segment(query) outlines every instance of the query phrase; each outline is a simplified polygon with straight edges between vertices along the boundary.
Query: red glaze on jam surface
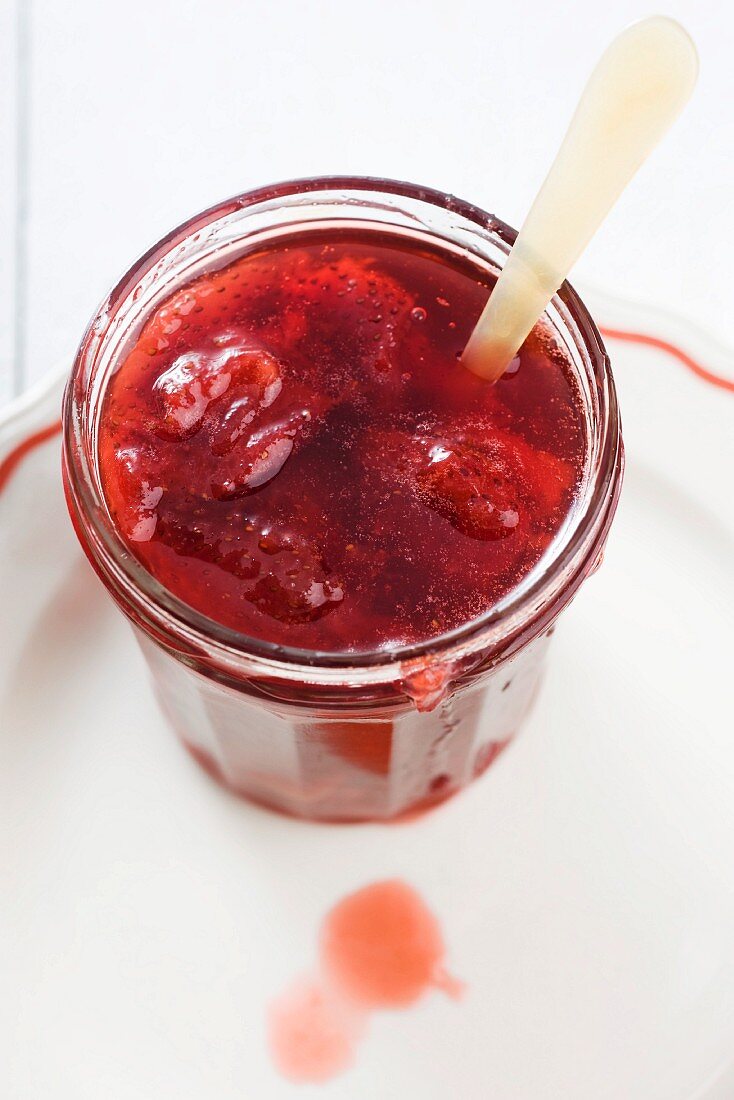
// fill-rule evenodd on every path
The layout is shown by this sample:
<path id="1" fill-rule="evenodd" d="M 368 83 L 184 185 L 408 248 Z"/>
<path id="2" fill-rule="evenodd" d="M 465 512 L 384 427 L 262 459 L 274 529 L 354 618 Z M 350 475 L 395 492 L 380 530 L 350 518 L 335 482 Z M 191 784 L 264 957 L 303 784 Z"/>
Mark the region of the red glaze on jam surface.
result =
<path id="1" fill-rule="evenodd" d="M 197 610 L 228 627 L 275 644 L 335 652 L 409 644 L 441 634 L 481 615 L 515 587 L 537 562 L 565 519 L 580 485 L 587 435 L 581 401 L 569 364 L 547 328 L 537 326 L 504 377 L 493 387 L 463 368 L 458 358 L 490 292 L 491 281 L 471 262 L 380 231 L 336 230 L 288 238 L 183 286 L 151 314 L 109 384 L 100 427 L 99 450 L 103 486 L 113 519 L 132 552 L 161 584 Z"/>

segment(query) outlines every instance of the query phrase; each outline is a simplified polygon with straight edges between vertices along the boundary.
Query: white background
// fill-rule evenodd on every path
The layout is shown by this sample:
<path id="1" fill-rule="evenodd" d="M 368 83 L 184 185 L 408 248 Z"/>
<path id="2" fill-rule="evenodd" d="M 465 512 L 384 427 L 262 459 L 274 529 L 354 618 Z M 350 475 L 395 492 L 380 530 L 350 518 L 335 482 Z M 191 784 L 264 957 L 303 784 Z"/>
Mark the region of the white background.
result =
<path id="1" fill-rule="evenodd" d="M 84 325 L 109 286 L 144 249 L 185 216 L 231 193 L 283 178 L 324 173 L 364 173 L 409 179 L 456 193 L 518 225 L 551 160 L 585 79 L 606 42 L 630 20 L 651 13 L 646 0 L 547 2 L 536 0 L 374 0 L 370 2 L 271 0 L 0 0 L 0 403 L 17 393 L 74 350 Z M 724 0 L 669 0 L 663 10 L 683 20 L 698 42 L 702 64 L 700 84 L 689 108 L 622 200 L 578 267 L 578 280 L 678 311 L 728 341 L 732 301 L 730 254 L 734 243 L 732 66 L 733 8 Z"/>
<path id="2" fill-rule="evenodd" d="M 267 1097 L 295 1094 L 275 1077 L 264 1047 L 264 1005 L 304 964 L 320 917 L 351 884 L 396 873 L 415 882 L 444 920 L 451 965 L 471 981 L 464 1014 L 437 998 L 373 1031 L 354 1074 L 334 1084 L 333 1096 L 482 1096 L 689 1100 L 710 1073 L 719 1082 L 707 1096 L 732 1100 L 734 1084 L 714 1071 L 732 1052 L 732 756 L 730 732 L 731 518 L 730 399 L 650 352 L 622 345 L 615 356 L 629 456 L 627 483 L 604 565 L 559 631 L 543 704 L 493 775 L 413 830 L 360 833 L 297 826 L 222 795 L 164 733 L 149 692 L 128 689 L 142 672 L 125 625 L 80 565 L 60 494 L 57 449 L 34 452 L 7 488 L 0 531 L 2 694 L 0 791 L 10 907 L 8 1024 L 2 1088 L 12 1100 Z M 231 193 L 273 180 L 316 173 L 364 173 L 406 178 L 456 192 L 518 225 L 545 172 L 593 62 L 614 32 L 651 10 L 641 0 L 452 0 L 379 0 L 369 3 L 317 0 L 0 0 L 0 403 L 72 353 L 82 329 L 108 287 L 147 246 L 187 215 Z M 684 117 L 629 190 L 580 265 L 579 280 L 686 315 L 732 347 L 730 254 L 734 240 L 733 8 L 728 0 L 681 0 L 665 5 L 695 36 L 703 61 L 699 88 Z M 51 419 L 44 405 L 32 411 L 37 427 Z M 255 950 L 266 926 L 274 938 Z"/>

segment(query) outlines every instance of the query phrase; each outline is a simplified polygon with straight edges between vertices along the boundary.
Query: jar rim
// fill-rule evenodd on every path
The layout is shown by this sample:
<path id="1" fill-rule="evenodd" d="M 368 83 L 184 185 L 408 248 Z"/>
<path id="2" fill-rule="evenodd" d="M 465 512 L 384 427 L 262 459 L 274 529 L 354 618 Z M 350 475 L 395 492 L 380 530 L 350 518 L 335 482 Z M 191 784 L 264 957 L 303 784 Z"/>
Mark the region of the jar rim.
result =
<path id="1" fill-rule="evenodd" d="M 178 225 L 135 261 L 97 310 L 80 342 L 63 401 L 64 454 L 67 495 L 77 530 L 90 560 L 129 616 L 160 639 L 173 634 L 179 647 L 219 659 L 224 664 L 249 662 L 253 669 L 278 677 L 332 680 L 348 672 L 370 679 L 392 680 L 397 670 L 439 656 L 444 660 L 507 650 L 509 639 L 524 635 L 553 603 L 553 617 L 565 606 L 589 570 L 605 539 L 617 502 L 624 464 L 618 403 L 611 367 L 599 330 L 573 287 L 566 281 L 552 300 L 570 316 L 593 366 L 599 401 L 601 434 L 596 467 L 588 481 L 586 497 L 576 509 L 566 544 L 542 569 L 545 557 L 502 599 L 482 615 L 449 631 L 415 643 L 361 651 L 320 651 L 280 645 L 228 628 L 191 607 L 159 583 L 128 549 L 111 518 L 101 488 L 97 485 L 85 447 L 85 369 L 99 351 L 106 326 L 134 287 L 180 244 L 225 218 L 255 206 L 312 192 L 389 194 L 447 211 L 493 235 L 509 252 L 517 232 L 501 220 L 453 195 L 401 181 L 361 176 L 326 176 L 291 180 L 254 189 L 215 204 Z"/>

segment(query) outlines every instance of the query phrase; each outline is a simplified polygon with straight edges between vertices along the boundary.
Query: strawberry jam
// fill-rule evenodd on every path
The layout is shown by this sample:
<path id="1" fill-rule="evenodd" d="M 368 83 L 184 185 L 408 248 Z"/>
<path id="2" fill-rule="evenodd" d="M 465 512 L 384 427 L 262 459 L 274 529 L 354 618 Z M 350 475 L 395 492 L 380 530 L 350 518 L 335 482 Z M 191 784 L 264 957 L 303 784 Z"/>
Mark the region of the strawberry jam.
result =
<path id="1" fill-rule="evenodd" d="M 149 315 L 108 385 L 99 434 L 100 472 L 112 518 L 133 554 L 162 585 L 192 607 L 228 628 L 275 644 L 332 652 L 354 652 L 420 642 L 480 616 L 518 585 L 545 552 L 573 505 L 585 464 L 586 426 L 581 399 L 568 360 L 547 326 L 538 324 L 503 378 L 493 387 L 461 366 L 460 354 L 491 290 L 491 278 L 470 260 L 395 234 L 345 229 L 296 233 L 184 285 Z"/>

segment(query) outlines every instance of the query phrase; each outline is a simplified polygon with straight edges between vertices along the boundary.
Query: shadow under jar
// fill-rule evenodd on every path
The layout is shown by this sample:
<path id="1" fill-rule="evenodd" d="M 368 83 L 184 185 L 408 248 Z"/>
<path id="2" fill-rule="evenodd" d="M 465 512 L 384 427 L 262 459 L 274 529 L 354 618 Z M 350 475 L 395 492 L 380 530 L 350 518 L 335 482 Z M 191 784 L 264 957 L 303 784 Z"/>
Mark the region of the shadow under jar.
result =
<path id="1" fill-rule="evenodd" d="M 301 311 L 283 310 L 269 327 L 265 310 L 242 344 L 237 329 L 224 325 L 216 338 L 218 368 L 192 374 L 193 352 L 167 359 L 163 383 L 156 374 L 165 447 L 184 446 L 179 466 L 205 437 L 214 448 L 218 471 L 239 459 L 240 478 L 220 477 L 202 504 L 244 519 L 262 504 L 283 470 L 297 470 L 300 426 L 268 437 L 260 457 L 243 463 L 248 434 L 290 382 L 276 377 L 285 341 L 298 348 L 309 325 L 319 324 L 319 297 L 333 293 L 333 302 L 367 302 L 352 315 L 365 343 L 372 322 L 373 352 L 344 351 L 366 361 L 379 392 L 356 406 L 368 420 L 370 478 L 392 469 L 398 508 L 415 509 L 418 521 L 452 558 L 469 562 L 475 545 L 480 566 L 511 543 L 517 512 L 467 494 L 465 481 L 485 477 L 486 439 L 495 432 L 506 451 L 497 468 L 507 472 L 507 453 L 517 458 L 511 403 L 499 388 L 495 412 L 471 420 L 472 398 L 454 419 L 454 443 L 438 443 L 436 424 L 428 417 L 411 421 L 402 387 L 422 387 L 421 362 L 431 366 L 431 315 L 443 326 L 441 340 L 457 342 L 444 371 L 462 372 L 457 356 L 516 235 L 505 224 L 457 198 L 397 182 L 369 178 L 322 178 L 273 185 L 226 201 L 178 227 L 131 268 L 93 318 L 78 351 L 64 401 L 64 479 L 70 514 L 85 552 L 118 606 L 129 617 L 153 675 L 161 707 L 189 751 L 219 781 L 238 794 L 291 815 L 329 821 L 387 820 L 420 811 L 448 798 L 487 768 L 517 732 L 538 691 L 551 625 L 599 562 L 619 495 L 623 463 L 618 407 L 605 347 L 584 306 L 568 284 L 552 299 L 534 339 L 561 363 L 576 392 L 583 444 L 573 491 L 552 531 L 522 559 L 526 563 L 499 599 L 486 598 L 480 613 L 451 619 L 451 581 L 430 625 L 409 629 L 425 613 L 425 593 L 407 612 L 400 592 L 394 596 L 403 617 L 393 633 L 367 632 L 350 639 L 345 609 L 359 605 L 339 580 L 324 576 L 285 602 L 292 619 L 267 620 L 268 604 L 292 582 L 283 578 L 257 587 L 269 562 L 249 562 L 250 574 L 220 543 L 185 536 L 163 514 L 166 486 L 138 476 L 136 525 L 126 528 L 119 507 L 111 506 L 101 458 L 111 415 L 107 402 L 133 355 L 166 353 L 193 309 L 206 314 L 203 289 L 218 294 L 222 271 L 237 279 L 242 258 L 288 253 L 290 266 L 273 268 L 278 291 L 300 271 Z M 375 261 L 389 243 L 408 263 L 441 263 L 476 288 L 473 315 L 446 320 L 452 304 L 438 293 L 429 303 L 410 294 Z M 390 503 L 377 510 L 385 516 L 382 542 L 364 538 L 361 572 L 351 565 L 362 599 L 375 598 L 390 563 L 390 538 L 399 537 L 413 512 L 399 513 L 394 532 L 389 530 Z M 245 372 L 236 425 L 218 448 L 212 425 L 202 427 L 238 369 Z M 315 421 L 339 413 L 347 375 L 335 386 L 333 377 L 313 405 Z M 400 330 L 423 325 L 424 353 L 408 372 L 400 355 Z M 190 574 L 210 576 L 214 569 L 222 603 L 200 600 Z M 458 372 L 443 391 L 448 408 L 461 388 L 488 385 Z M 232 585 L 245 577 L 244 620 L 232 608 Z M 324 476 L 323 512 L 340 507 L 327 470 Z M 185 582 L 168 583 L 154 562 L 174 563 Z M 339 248 L 344 244 L 359 278 L 350 278 Z M 288 539 L 273 550 L 257 534 L 267 555 L 283 549 L 298 556 Z M 522 386 L 526 369 L 521 356 L 514 387 Z M 322 249 L 323 268 L 312 268 L 314 248 Z"/>

